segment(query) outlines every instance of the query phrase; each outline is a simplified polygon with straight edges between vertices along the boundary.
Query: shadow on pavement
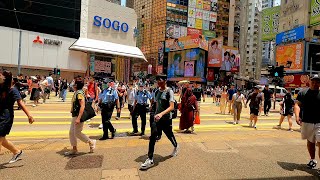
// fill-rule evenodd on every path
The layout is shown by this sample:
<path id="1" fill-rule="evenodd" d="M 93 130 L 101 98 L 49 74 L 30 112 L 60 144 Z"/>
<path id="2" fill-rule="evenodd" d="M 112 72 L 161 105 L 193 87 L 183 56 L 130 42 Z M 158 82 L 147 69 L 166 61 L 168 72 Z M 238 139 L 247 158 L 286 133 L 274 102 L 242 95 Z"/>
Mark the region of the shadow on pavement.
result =
<path id="1" fill-rule="evenodd" d="M 82 156 L 88 154 L 90 153 L 80 152 L 79 152 L 75 155 L 66 156 L 65 153 L 71 150 L 67 149 L 69 148 L 64 147 L 63 149 L 57 152 L 56 153 L 64 157 L 70 158 L 70 159 L 74 157 Z"/>
<path id="2" fill-rule="evenodd" d="M 292 176 L 288 177 L 281 177 L 265 178 L 250 178 L 252 179 L 248 178 L 248 179 L 246 177 L 246 180 L 258 180 L 258 179 L 261 180 L 313 180 L 318 179 L 317 177 L 307 176 Z M 238 180 L 243 180 L 241 179 L 235 179 Z"/>
<path id="3" fill-rule="evenodd" d="M 309 169 L 306 165 L 307 164 L 300 164 L 285 162 L 277 162 L 278 165 L 285 170 L 289 171 L 293 171 L 295 170 L 307 172 L 307 173 L 316 177 L 320 176 L 319 175 L 318 171 L 313 169 Z"/>
<path id="4" fill-rule="evenodd" d="M 171 156 L 169 155 L 164 157 L 160 155 L 156 154 L 154 154 L 154 166 L 150 168 L 148 169 L 150 169 L 159 165 L 159 163 L 163 162 L 171 158 Z M 134 160 L 137 162 L 140 163 L 144 163 L 145 161 L 148 157 L 147 155 L 142 155 L 144 156 L 141 156 Z M 146 171 L 145 169 L 144 171 Z"/>
<path id="5" fill-rule="evenodd" d="M 4 164 L 0 164 L 0 170 L 3 169 L 9 169 L 22 167 L 25 165 L 20 165 L 12 166 L 11 164 L 7 163 L 2 163 Z M 16 162 L 18 162 L 22 159 L 20 159 Z"/>

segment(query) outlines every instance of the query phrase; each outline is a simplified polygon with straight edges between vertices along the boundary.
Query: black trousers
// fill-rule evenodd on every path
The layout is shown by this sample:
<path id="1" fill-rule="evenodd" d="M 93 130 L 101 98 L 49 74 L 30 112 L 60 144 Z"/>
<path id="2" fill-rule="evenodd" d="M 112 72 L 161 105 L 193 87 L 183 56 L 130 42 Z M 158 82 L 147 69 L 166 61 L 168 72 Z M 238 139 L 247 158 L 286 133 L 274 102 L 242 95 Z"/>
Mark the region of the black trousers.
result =
<path id="1" fill-rule="evenodd" d="M 269 100 L 265 100 L 264 103 L 264 114 L 267 114 L 269 111 L 271 107 L 271 99 Z"/>
<path id="2" fill-rule="evenodd" d="M 163 131 L 174 147 L 178 147 L 176 146 L 178 145 L 172 130 L 172 119 L 168 119 L 162 118 L 157 122 L 153 122 L 151 126 L 151 134 L 149 142 L 149 146 L 148 155 L 149 159 L 153 159 L 154 151 L 155 144 L 157 139 L 156 139 L 159 134 L 159 132 Z"/>
<path id="3" fill-rule="evenodd" d="M 103 137 L 108 137 L 108 130 L 113 133 L 115 130 L 110 120 L 111 120 L 112 115 L 114 108 L 108 108 L 104 107 L 101 112 L 103 128 Z"/>
<path id="4" fill-rule="evenodd" d="M 133 132 L 137 133 L 138 131 L 137 117 L 138 118 L 140 116 L 142 122 L 141 127 L 141 131 L 144 135 L 146 123 L 146 116 L 147 110 L 146 106 L 138 104 L 137 104 L 134 111 L 132 116 L 132 120 Z"/>

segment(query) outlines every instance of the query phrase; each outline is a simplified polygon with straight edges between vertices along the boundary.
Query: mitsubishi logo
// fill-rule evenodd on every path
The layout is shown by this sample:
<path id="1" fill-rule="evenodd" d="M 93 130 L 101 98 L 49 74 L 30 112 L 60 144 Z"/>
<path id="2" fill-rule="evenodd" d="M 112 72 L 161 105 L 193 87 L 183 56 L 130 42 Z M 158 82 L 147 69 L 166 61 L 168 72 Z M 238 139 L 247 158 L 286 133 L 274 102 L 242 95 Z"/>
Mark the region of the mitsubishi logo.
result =
<path id="1" fill-rule="evenodd" d="M 35 40 L 33 40 L 34 43 L 38 43 L 43 44 L 43 42 L 40 38 L 40 36 L 37 36 Z"/>

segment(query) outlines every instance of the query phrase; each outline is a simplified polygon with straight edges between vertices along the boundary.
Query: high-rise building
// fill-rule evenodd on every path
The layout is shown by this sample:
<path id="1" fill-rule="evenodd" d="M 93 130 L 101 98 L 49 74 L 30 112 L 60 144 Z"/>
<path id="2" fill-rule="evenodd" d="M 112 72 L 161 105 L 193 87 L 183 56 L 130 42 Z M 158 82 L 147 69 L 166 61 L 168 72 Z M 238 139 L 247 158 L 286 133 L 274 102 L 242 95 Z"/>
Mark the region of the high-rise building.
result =
<path id="1" fill-rule="evenodd" d="M 133 8 L 134 8 L 134 0 L 126 0 L 126 5 L 125 3 L 126 7 Z"/>
<path id="2" fill-rule="evenodd" d="M 222 36 L 224 39 L 224 45 L 238 47 L 239 37 L 239 30 L 234 27 L 239 25 L 239 19 L 235 20 L 236 4 L 241 0 L 203 0 L 200 4 L 195 0 L 160 0 L 156 1 L 150 0 L 136 0 L 134 3 L 134 8 L 138 16 L 138 29 L 139 35 L 137 38 L 137 45 L 144 53 L 149 62 L 142 65 L 140 64 L 141 69 L 146 69 L 147 65 L 150 64 L 154 67 L 153 72 L 155 72 L 155 68 L 158 65 L 162 65 L 163 57 L 159 57 L 159 47 L 163 46 L 166 39 L 176 39 L 180 37 L 189 35 L 192 33 L 206 34 L 204 36 L 209 38 Z"/>
<path id="3" fill-rule="evenodd" d="M 248 77 L 256 79 L 260 79 L 261 67 L 261 55 L 262 49 L 260 53 L 259 51 L 261 40 L 261 33 L 260 26 L 261 12 L 262 0 L 244 0 L 241 2 L 242 14 L 246 17 L 241 20 L 241 28 L 244 29 L 240 35 L 246 38 L 241 41 L 240 49 L 245 46 L 245 49 L 242 49 L 241 58 L 241 62 L 240 75 L 244 77 Z"/>

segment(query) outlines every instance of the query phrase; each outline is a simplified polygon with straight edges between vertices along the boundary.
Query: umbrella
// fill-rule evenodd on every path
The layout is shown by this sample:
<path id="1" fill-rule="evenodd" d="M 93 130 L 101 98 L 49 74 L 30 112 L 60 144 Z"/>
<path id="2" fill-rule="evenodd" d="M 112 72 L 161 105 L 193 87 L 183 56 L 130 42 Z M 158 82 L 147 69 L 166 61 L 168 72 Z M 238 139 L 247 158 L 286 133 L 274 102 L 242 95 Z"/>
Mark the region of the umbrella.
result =
<path id="1" fill-rule="evenodd" d="M 186 80 L 181 80 L 183 81 L 179 81 L 178 84 L 183 84 L 190 83 L 190 81 Z"/>

